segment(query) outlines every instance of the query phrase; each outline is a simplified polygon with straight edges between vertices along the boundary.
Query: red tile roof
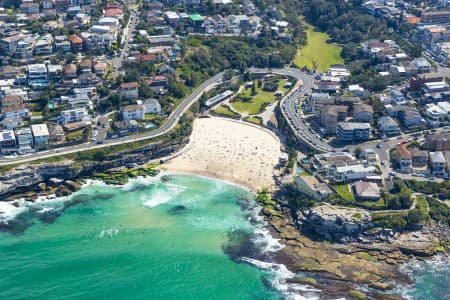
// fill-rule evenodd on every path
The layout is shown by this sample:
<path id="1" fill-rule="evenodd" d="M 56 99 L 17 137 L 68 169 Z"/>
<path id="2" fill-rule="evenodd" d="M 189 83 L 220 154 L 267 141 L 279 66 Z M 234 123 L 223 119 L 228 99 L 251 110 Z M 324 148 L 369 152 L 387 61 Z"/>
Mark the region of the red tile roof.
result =
<path id="1" fill-rule="evenodd" d="M 70 42 L 73 44 L 78 44 L 82 43 L 82 39 L 76 35 L 70 35 Z"/>
<path id="2" fill-rule="evenodd" d="M 402 158 L 412 158 L 412 154 L 411 153 L 406 147 L 408 145 L 404 144 L 403 144 L 396 146 L 396 149 L 397 155 L 401 157 Z"/>
<path id="3" fill-rule="evenodd" d="M 130 82 L 126 83 L 122 83 L 120 86 L 121 89 L 130 88 L 137 88 L 138 86 L 138 82 Z"/>
<path id="4" fill-rule="evenodd" d="M 105 15 L 106 17 L 117 16 L 122 15 L 123 13 L 122 9 L 118 8 L 110 8 L 106 9 L 104 16 Z"/>

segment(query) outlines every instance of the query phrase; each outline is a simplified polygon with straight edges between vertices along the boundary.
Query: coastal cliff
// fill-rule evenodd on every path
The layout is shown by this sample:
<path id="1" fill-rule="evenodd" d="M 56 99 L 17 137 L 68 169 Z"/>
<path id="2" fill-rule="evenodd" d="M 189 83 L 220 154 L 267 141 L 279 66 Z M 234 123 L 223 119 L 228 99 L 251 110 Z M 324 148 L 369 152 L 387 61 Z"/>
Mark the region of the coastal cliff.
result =
<path id="1" fill-rule="evenodd" d="M 117 168 L 125 167 L 132 167 L 145 164 L 153 160 L 173 154 L 180 150 L 187 143 L 187 139 L 181 142 L 159 142 L 150 144 L 143 147 L 119 152 L 100 161 L 86 160 L 82 161 L 68 160 L 64 160 L 60 162 L 44 162 L 37 164 L 30 164 L 22 165 L 0 174 L 0 200 L 6 201 L 22 197 L 33 200 L 39 195 L 54 193 L 58 196 L 66 195 L 78 188 L 71 181 L 76 180 L 82 177 L 88 177 L 94 174 Z"/>

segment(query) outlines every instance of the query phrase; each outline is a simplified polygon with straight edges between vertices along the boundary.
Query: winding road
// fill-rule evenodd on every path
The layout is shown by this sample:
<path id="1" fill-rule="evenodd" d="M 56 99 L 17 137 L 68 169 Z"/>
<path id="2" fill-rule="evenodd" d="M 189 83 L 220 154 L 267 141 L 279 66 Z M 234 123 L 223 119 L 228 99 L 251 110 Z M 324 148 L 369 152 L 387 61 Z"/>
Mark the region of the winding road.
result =
<path id="1" fill-rule="evenodd" d="M 298 101 L 308 92 L 314 87 L 314 76 L 306 73 L 299 69 L 293 68 L 265 69 L 252 68 L 248 70 L 253 73 L 270 73 L 297 78 L 297 83 L 291 91 L 282 98 L 280 102 L 283 115 L 297 138 L 305 144 L 309 148 L 318 152 L 327 152 L 333 148 L 322 140 L 310 130 L 302 118 L 298 114 L 296 108 Z"/>
<path id="2" fill-rule="evenodd" d="M 171 114 L 168 118 L 167 122 L 160 127 L 154 130 L 138 135 L 127 136 L 122 138 L 107 140 L 102 144 L 98 144 L 86 143 L 72 146 L 61 149 L 53 149 L 48 151 L 38 152 L 25 156 L 9 157 L 0 161 L 0 166 L 12 164 L 29 162 L 34 160 L 47 158 L 62 155 L 74 153 L 86 150 L 99 149 L 111 146 L 145 140 L 155 138 L 166 134 L 173 129 L 178 123 L 181 116 L 189 109 L 191 105 L 199 99 L 204 92 L 212 88 L 222 82 L 224 72 L 221 72 L 201 84 L 194 92 L 184 99 L 181 103 Z"/>
<path id="3" fill-rule="evenodd" d="M 52 149 L 48 151 L 39 152 L 28 155 L 12 157 L 8 157 L 0 161 L 0 166 L 4 165 L 29 162 L 34 160 L 41 159 L 78 152 L 86 150 L 99 149 L 111 146 L 127 143 L 155 138 L 163 135 L 174 129 L 183 113 L 195 102 L 199 99 L 204 92 L 209 90 L 223 81 L 223 71 L 204 82 L 190 95 L 184 99 L 181 103 L 171 114 L 168 118 L 167 122 L 157 129 L 142 134 L 123 137 L 118 139 L 106 140 L 101 144 L 86 143 L 72 146 L 61 149 Z M 291 91 L 281 99 L 282 112 L 289 125 L 295 134 L 297 138 L 310 148 L 319 152 L 326 152 L 331 150 L 331 147 L 310 131 L 303 119 L 297 115 L 296 110 L 297 101 L 313 88 L 314 82 L 314 77 L 298 69 L 293 68 L 273 69 L 272 70 L 252 68 L 248 70 L 253 73 L 270 73 L 293 77 L 297 79 L 297 83 Z"/>

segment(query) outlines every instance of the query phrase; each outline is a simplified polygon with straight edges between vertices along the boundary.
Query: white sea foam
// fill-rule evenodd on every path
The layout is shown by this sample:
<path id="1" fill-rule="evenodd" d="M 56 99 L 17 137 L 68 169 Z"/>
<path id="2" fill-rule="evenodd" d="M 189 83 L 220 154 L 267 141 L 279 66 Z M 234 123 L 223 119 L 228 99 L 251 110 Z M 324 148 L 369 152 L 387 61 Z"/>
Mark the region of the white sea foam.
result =
<path id="1" fill-rule="evenodd" d="M 261 228 L 257 228 L 254 230 L 255 236 L 254 243 L 259 246 L 259 247 L 263 253 L 271 252 L 275 252 L 279 251 L 285 247 L 281 244 L 278 239 L 274 238 L 270 233 L 268 229 L 264 227 L 259 227 Z"/>
<path id="2" fill-rule="evenodd" d="M 400 266 L 399 270 L 405 274 L 413 278 L 421 273 L 450 272 L 450 257 L 445 254 L 439 254 L 441 255 L 436 255 L 429 259 L 425 261 L 420 261 L 414 258 L 408 262 Z M 403 296 L 406 299 L 414 299 L 410 294 L 414 286 L 399 286 L 394 290 Z"/>
<path id="3" fill-rule="evenodd" d="M 258 260 L 245 257 L 240 259 L 259 268 L 273 273 L 273 277 L 271 281 L 272 286 L 286 297 L 286 299 L 305 300 L 319 299 L 319 294 L 320 290 L 314 288 L 307 285 L 304 285 L 287 283 L 287 280 L 294 277 L 296 275 L 288 270 L 285 265 L 280 264 L 265 262 Z"/>
<path id="4" fill-rule="evenodd" d="M 119 232 L 119 230 L 115 228 L 111 228 L 109 229 L 103 230 L 99 233 L 98 238 L 102 239 L 105 238 L 112 238 L 117 236 Z"/>
<path id="5" fill-rule="evenodd" d="M 25 207 L 21 206 L 17 207 L 9 203 L 5 202 L 0 202 L 0 224 L 8 224 L 10 221 L 15 219 L 15 218 L 29 210 Z"/>
<path id="6" fill-rule="evenodd" d="M 165 183 L 163 188 L 159 188 L 153 189 L 150 195 L 142 194 L 141 199 L 143 205 L 152 208 L 167 202 L 171 200 L 184 191 L 186 187 L 170 183 Z"/>
<path id="7" fill-rule="evenodd" d="M 112 186 L 105 183 L 104 181 L 96 179 L 86 179 L 82 186 L 82 187 L 97 186 Z"/>

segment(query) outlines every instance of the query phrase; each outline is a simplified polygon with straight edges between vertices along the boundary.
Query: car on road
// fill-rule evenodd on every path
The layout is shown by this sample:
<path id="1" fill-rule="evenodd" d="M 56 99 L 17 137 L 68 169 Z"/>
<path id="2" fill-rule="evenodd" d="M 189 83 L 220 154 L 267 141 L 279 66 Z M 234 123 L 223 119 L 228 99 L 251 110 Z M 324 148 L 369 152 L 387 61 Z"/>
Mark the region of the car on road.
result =
<path id="1" fill-rule="evenodd" d="M 394 176 L 396 176 L 396 172 L 392 171 L 391 172 L 390 170 L 389 175 Z"/>
<path id="2" fill-rule="evenodd" d="M 378 144 L 377 143 L 376 148 L 380 149 L 384 147 L 380 144 Z"/>

